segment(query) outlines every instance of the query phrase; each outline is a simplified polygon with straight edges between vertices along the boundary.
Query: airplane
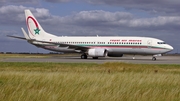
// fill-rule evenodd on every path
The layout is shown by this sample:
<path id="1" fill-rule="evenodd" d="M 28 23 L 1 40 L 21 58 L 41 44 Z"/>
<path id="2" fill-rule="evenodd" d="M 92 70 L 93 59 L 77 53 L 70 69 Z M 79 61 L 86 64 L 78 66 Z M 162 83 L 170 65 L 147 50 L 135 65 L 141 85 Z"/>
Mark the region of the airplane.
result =
<path id="1" fill-rule="evenodd" d="M 25 10 L 26 24 L 27 24 L 28 34 L 26 32 L 22 27 L 21 29 L 24 35 L 24 37 L 14 36 L 8 35 L 8 37 L 11 37 L 26 40 L 31 44 L 36 46 L 42 48 L 53 51 L 67 53 L 65 52 L 76 53 L 81 53 L 81 59 L 88 59 L 86 58 L 91 57 L 94 59 L 98 59 L 98 57 L 107 57 L 105 56 L 114 57 L 121 57 L 125 54 L 140 55 L 152 55 L 152 60 L 155 61 L 157 56 L 160 56 L 165 53 L 169 52 L 173 50 L 173 47 L 161 40 L 156 38 L 147 37 L 127 36 L 76 36 L 57 36 L 46 32 L 41 26 L 29 9 Z M 135 57 L 132 58 L 135 59 Z"/>

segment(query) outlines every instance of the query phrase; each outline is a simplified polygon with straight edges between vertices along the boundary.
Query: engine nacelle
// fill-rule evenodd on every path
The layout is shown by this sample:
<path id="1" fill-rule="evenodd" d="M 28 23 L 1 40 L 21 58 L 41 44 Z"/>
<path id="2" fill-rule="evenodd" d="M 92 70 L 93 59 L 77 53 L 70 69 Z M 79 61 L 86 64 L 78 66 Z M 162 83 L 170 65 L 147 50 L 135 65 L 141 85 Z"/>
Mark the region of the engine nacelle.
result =
<path id="1" fill-rule="evenodd" d="M 104 49 L 89 49 L 88 51 L 88 55 L 94 57 L 105 57 L 107 55 L 107 51 Z"/>
<path id="2" fill-rule="evenodd" d="M 111 57 L 123 57 L 123 54 L 112 53 L 108 53 L 108 56 Z"/>

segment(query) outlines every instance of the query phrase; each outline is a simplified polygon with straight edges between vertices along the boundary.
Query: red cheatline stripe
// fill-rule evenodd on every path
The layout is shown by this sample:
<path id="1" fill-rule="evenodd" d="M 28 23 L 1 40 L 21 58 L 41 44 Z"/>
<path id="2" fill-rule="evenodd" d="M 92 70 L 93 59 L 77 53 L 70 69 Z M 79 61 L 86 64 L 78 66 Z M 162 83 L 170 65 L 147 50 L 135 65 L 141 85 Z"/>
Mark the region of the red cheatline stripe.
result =
<path id="1" fill-rule="evenodd" d="M 97 47 L 106 48 L 104 47 L 113 48 L 147 48 L 147 46 L 91 46 L 92 48 Z"/>
<path id="2" fill-rule="evenodd" d="M 148 48 L 148 46 L 91 46 L 88 48 Z M 150 48 L 155 49 L 162 49 L 164 48 L 152 47 Z"/>

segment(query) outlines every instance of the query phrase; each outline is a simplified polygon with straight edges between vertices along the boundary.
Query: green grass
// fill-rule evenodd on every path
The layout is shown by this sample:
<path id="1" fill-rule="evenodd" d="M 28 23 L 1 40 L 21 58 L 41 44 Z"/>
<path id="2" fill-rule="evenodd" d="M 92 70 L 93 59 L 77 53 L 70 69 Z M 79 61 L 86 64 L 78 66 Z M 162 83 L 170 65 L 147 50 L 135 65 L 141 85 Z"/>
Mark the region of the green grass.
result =
<path id="1" fill-rule="evenodd" d="M 36 54 L 0 54 L 0 59 L 11 58 L 43 58 L 48 57 L 48 55 Z"/>
<path id="2" fill-rule="evenodd" d="M 0 101 L 180 101 L 180 65 L 155 65 L 139 64 L 117 63 L 119 62 L 113 63 L 96 64 L 94 63 L 20 63 L 0 62 Z"/>
<path id="3" fill-rule="evenodd" d="M 69 53 L 65 54 L 0 54 L 0 59 L 5 58 L 41 58 L 50 57 L 57 56 L 55 57 L 69 56 L 79 56 L 79 54 L 76 54 Z"/>

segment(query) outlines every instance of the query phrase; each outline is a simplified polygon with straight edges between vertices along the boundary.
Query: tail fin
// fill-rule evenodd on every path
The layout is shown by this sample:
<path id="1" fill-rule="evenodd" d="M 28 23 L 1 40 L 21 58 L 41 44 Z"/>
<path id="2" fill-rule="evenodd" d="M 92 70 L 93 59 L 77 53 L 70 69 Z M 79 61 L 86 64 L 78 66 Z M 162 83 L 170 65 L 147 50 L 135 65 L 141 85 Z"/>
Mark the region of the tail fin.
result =
<path id="1" fill-rule="evenodd" d="M 46 38 L 50 37 L 54 37 L 55 35 L 50 34 L 44 31 L 44 30 L 34 16 L 31 12 L 30 10 L 25 10 L 25 14 L 27 27 L 29 33 L 29 37 L 32 39 L 34 39 L 39 38 L 37 39 L 42 38 L 48 37 Z"/>

